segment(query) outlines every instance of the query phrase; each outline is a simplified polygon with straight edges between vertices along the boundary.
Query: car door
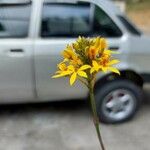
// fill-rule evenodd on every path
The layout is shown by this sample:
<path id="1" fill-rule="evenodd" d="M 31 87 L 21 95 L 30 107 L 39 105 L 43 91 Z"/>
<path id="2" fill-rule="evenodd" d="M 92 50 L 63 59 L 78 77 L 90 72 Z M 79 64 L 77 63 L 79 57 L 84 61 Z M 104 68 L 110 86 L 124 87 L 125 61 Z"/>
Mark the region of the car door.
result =
<path id="1" fill-rule="evenodd" d="M 25 101 L 33 98 L 33 86 L 32 79 L 33 75 L 32 70 L 33 72 L 32 63 L 33 43 L 29 37 L 28 36 L 29 26 L 31 13 L 31 9 L 32 3 L 30 2 L 24 3 L 18 4 L 20 3 L 14 3 L 11 1 L 12 3 L 5 3 L 4 0 L 2 4 L 0 1 L 0 102 L 16 102 L 21 101 L 24 99 Z"/>
<path id="2" fill-rule="evenodd" d="M 39 21 L 39 33 L 35 42 L 35 70 L 37 92 L 40 99 L 47 100 L 51 100 L 77 98 L 81 98 L 87 96 L 87 89 L 79 84 L 76 83 L 74 87 L 70 87 L 68 79 L 65 78 L 61 79 L 53 79 L 50 77 L 55 74 L 57 64 L 62 60 L 61 52 L 67 44 L 73 42 L 79 35 L 88 37 L 99 36 L 109 37 L 110 39 L 117 38 L 121 36 L 121 32 L 113 22 L 104 12 L 100 7 L 92 3 L 86 2 L 78 2 L 74 3 L 68 2 L 64 3 L 60 2 L 49 2 L 47 0 L 42 4 L 41 13 L 42 14 L 38 15 L 43 17 Z M 118 49 L 118 47 L 114 47 L 114 43 L 111 39 L 111 44 L 113 47 Z M 107 17 L 105 23 L 103 17 Z"/>

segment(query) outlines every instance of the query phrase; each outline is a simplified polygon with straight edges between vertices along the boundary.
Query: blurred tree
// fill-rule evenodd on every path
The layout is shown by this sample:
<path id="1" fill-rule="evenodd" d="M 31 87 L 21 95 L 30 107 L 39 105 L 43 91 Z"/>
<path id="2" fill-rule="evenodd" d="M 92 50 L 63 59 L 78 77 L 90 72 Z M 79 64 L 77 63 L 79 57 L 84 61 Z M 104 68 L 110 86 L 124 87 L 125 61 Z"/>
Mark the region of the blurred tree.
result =
<path id="1" fill-rule="evenodd" d="M 127 0 L 127 2 L 132 3 L 143 2 L 147 0 Z"/>

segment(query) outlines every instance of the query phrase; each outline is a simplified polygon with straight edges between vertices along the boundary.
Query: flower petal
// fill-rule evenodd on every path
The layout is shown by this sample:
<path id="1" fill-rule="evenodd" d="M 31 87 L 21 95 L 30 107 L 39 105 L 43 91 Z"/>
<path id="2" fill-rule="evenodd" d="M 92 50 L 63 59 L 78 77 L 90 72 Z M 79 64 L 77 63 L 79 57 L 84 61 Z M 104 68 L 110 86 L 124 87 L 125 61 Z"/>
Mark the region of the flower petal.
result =
<path id="1" fill-rule="evenodd" d="M 78 69 L 80 70 L 78 71 L 82 71 L 90 68 L 92 67 L 89 65 L 84 65 Z"/>
<path id="2" fill-rule="evenodd" d="M 102 66 L 101 68 L 104 73 L 108 72 L 107 71 L 107 68 Z"/>
<path id="3" fill-rule="evenodd" d="M 105 50 L 106 53 L 111 54 L 120 54 L 120 52 L 109 50 Z"/>
<path id="4" fill-rule="evenodd" d="M 93 61 L 92 63 L 95 70 L 97 71 L 101 68 L 100 67 L 96 61 Z"/>
<path id="5" fill-rule="evenodd" d="M 101 38 L 100 40 L 101 50 L 103 50 L 107 48 L 108 46 L 107 42 L 105 38 Z"/>
<path id="6" fill-rule="evenodd" d="M 108 65 L 113 65 L 119 63 L 120 61 L 116 59 L 112 60 L 111 60 Z"/>
<path id="7" fill-rule="evenodd" d="M 120 75 L 120 71 L 116 68 L 112 67 L 107 68 L 111 71 Z"/>
<path id="8" fill-rule="evenodd" d="M 77 73 L 79 76 L 87 78 L 87 74 L 83 71 L 78 71 Z"/>
<path id="9" fill-rule="evenodd" d="M 68 68 L 68 70 L 72 70 L 70 71 L 75 72 L 75 69 L 73 65 L 69 65 Z"/>
<path id="10" fill-rule="evenodd" d="M 77 77 L 77 73 L 73 73 L 70 79 L 70 85 L 74 85 L 73 84 L 75 81 Z"/>
<path id="11" fill-rule="evenodd" d="M 59 74 L 58 74 L 51 77 L 54 78 L 59 78 L 67 75 Z"/>
<path id="12" fill-rule="evenodd" d="M 66 64 L 61 62 L 62 63 L 58 64 L 58 68 L 63 71 L 66 69 L 67 69 Z"/>
<path id="13" fill-rule="evenodd" d="M 53 78 L 57 78 L 66 76 L 71 74 L 73 72 L 69 71 L 62 71 L 64 72 L 60 71 L 59 74 L 57 74 L 51 77 Z M 57 70 L 57 72 L 58 72 L 58 71 Z"/>
<path id="14" fill-rule="evenodd" d="M 94 71 L 95 73 L 95 69 L 93 68 L 90 69 L 90 73 L 91 75 Z"/>

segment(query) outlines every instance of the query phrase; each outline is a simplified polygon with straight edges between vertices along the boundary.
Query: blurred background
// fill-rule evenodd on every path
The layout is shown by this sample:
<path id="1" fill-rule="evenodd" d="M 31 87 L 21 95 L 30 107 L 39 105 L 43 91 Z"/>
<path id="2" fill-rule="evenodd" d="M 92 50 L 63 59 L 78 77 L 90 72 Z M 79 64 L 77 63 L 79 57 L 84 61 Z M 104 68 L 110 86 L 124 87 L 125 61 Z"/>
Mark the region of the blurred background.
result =
<path id="1" fill-rule="evenodd" d="M 126 12 L 127 15 L 134 23 L 135 24 L 142 30 L 147 34 L 150 34 L 150 0 L 123 0 L 121 1 L 116 1 L 122 10 Z"/>
<path id="2" fill-rule="evenodd" d="M 76 101 L 58 102 L 54 102 L 35 104 L 22 104 L 4 105 L 0 105 L 0 150 L 92 150 L 99 150 L 99 145 L 97 137 L 93 123 L 91 117 L 87 102 L 78 100 Z M 103 138 L 106 146 L 106 150 L 150 150 L 150 142 L 149 144 L 150 136 L 150 86 L 145 84 L 144 89 L 144 100 L 140 109 L 134 119 L 124 123 L 111 125 L 102 124 L 100 125 Z M 150 0 L 129 0 L 125 1 L 114 1 L 118 7 L 127 14 L 127 15 L 145 34 L 150 35 Z"/>

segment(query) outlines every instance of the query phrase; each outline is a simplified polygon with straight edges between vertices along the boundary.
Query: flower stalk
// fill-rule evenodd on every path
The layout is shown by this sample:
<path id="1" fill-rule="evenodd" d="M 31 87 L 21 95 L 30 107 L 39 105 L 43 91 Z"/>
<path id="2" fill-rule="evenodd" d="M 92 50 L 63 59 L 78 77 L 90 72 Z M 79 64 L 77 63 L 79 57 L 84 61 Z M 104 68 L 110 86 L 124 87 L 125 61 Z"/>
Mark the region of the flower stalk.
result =
<path id="1" fill-rule="evenodd" d="M 94 87 L 92 81 L 89 81 L 89 88 L 90 100 L 89 98 L 92 112 L 93 120 L 97 134 L 100 145 L 102 150 L 106 150 L 103 142 L 99 126 L 99 120 L 97 112 L 95 99 L 94 94 Z"/>
<path id="2" fill-rule="evenodd" d="M 105 73 L 109 71 L 110 73 L 110 71 L 114 73 L 120 74 L 119 70 L 112 66 L 120 62 L 118 61 L 120 60 L 114 59 L 112 58 L 112 54 L 114 54 L 114 52 L 110 50 L 108 50 L 108 46 L 106 40 L 103 38 L 99 37 L 93 38 L 88 38 L 80 37 L 75 41 L 77 42 L 70 44 L 72 45 L 67 45 L 66 49 L 62 52 L 62 56 L 65 57 L 63 61 L 57 65 L 58 69 L 59 70 L 55 72 L 57 73 L 51 78 L 70 77 L 70 85 L 73 85 L 77 79 L 82 83 L 88 87 L 90 96 L 90 103 L 92 112 L 93 120 L 96 130 L 97 134 L 100 144 L 102 150 L 105 150 L 99 126 L 99 120 L 96 108 L 96 103 L 94 95 L 94 87 L 96 80 L 96 76 L 98 72 L 102 72 Z"/>

